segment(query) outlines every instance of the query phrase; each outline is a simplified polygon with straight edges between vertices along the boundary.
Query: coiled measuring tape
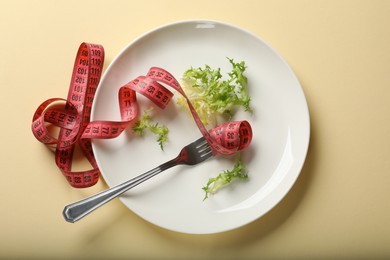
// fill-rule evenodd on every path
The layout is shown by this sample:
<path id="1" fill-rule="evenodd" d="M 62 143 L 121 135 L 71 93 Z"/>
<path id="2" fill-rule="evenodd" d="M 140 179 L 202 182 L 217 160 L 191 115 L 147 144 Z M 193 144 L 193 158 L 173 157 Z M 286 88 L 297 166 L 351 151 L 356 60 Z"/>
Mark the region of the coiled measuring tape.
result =
<path id="1" fill-rule="evenodd" d="M 137 93 L 143 95 L 160 108 L 164 109 L 174 95 L 167 87 L 175 89 L 186 99 L 192 115 L 199 129 L 211 146 L 214 154 L 219 154 L 229 155 L 243 150 L 248 147 L 252 139 L 252 129 L 248 121 L 235 121 L 226 123 L 209 130 L 204 126 L 194 108 L 175 77 L 167 71 L 158 67 L 152 67 L 143 75 L 137 77 L 120 88 L 118 94 L 121 121 L 90 121 L 91 110 L 95 93 L 98 86 L 103 68 L 104 58 L 104 48 L 100 44 L 82 43 L 77 52 L 67 99 L 57 98 L 52 98 L 45 101 L 36 109 L 32 121 L 32 132 L 37 139 L 55 151 L 55 162 L 71 186 L 78 188 L 90 187 L 98 182 L 100 176 L 100 172 L 92 150 L 91 139 L 107 139 L 114 138 L 120 135 L 138 115 Z M 92 166 L 90 170 L 76 172 L 72 170 L 72 157 L 77 144 L 81 149 Z M 61 128 L 57 138 L 53 136 L 49 130 L 52 125 Z"/>

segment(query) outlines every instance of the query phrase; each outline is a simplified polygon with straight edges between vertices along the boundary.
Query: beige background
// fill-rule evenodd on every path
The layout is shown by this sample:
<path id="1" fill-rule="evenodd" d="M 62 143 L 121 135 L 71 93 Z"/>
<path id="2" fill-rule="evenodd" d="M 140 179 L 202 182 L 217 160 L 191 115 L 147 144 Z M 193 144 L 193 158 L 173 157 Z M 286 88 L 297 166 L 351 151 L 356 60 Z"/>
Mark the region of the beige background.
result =
<path id="1" fill-rule="evenodd" d="M 301 0 L 293 1 L 228 0 L 126 1 L 24 1 L 0 0 L 0 73 L 1 153 L 0 162 L 2 183 L 0 191 L 0 257 L 63 259 L 89 258 L 120 259 L 301 259 L 390 258 L 390 29 L 390 1 Z M 156 227 L 139 218 L 117 201 L 112 202 L 77 224 L 65 223 L 61 214 L 64 205 L 106 188 L 103 182 L 91 188 L 80 190 L 70 188 L 56 167 L 52 153 L 35 140 L 29 128 L 34 110 L 43 100 L 53 97 L 66 97 L 74 59 L 79 44 L 84 41 L 104 44 L 106 52 L 106 67 L 124 46 L 143 33 L 164 23 L 193 18 L 214 19 L 232 23 L 251 31 L 265 40 L 284 56 L 296 73 L 306 94 L 311 115 L 312 136 L 308 157 L 299 179 L 283 201 L 270 212 L 253 223 L 236 230 L 214 235 L 189 235 L 176 233 Z M 75 167 L 88 168 L 87 164 L 80 162 Z"/>

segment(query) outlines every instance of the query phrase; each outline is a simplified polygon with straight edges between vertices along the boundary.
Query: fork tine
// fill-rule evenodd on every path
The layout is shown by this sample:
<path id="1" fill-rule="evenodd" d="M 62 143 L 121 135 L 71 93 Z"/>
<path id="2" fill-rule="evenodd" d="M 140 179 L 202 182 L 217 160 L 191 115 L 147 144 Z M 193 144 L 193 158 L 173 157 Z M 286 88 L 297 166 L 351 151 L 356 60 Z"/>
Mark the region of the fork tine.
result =
<path id="1" fill-rule="evenodd" d="M 211 152 L 211 150 L 210 146 L 206 146 L 198 150 L 198 152 L 203 154 L 204 153 L 208 153 L 210 150 Z"/>
<path id="2" fill-rule="evenodd" d="M 195 142 L 196 144 L 195 148 L 196 148 L 199 153 L 204 152 L 202 151 L 210 150 L 211 152 L 211 148 L 207 140 L 203 137 L 199 139 Z"/>
<path id="3" fill-rule="evenodd" d="M 210 148 L 210 146 L 206 140 L 204 143 L 200 144 L 197 146 L 196 145 L 196 149 L 200 152 L 201 152 L 209 148 Z"/>
<path id="4" fill-rule="evenodd" d="M 213 154 L 211 147 L 207 141 L 206 142 L 198 147 L 198 152 L 200 157 L 205 160 L 206 159 L 214 155 Z"/>
<path id="5" fill-rule="evenodd" d="M 202 137 L 183 148 L 186 152 L 184 157 L 181 157 L 183 161 L 183 163 L 191 165 L 194 165 L 200 163 L 213 156 L 212 150 L 207 140 L 203 137 Z"/>
<path id="6" fill-rule="evenodd" d="M 211 147 L 208 147 L 206 151 L 205 149 L 201 155 L 199 156 L 203 157 L 201 158 L 206 157 L 205 159 L 209 158 L 209 157 L 213 156 L 213 151 L 212 153 Z"/>

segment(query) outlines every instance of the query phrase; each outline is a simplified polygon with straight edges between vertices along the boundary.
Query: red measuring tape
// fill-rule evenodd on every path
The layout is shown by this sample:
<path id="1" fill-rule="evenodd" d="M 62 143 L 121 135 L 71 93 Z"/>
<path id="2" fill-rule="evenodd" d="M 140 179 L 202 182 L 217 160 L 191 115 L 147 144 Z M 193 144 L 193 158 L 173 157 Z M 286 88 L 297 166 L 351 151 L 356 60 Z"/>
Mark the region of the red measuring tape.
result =
<path id="1" fill-rule="evenodd" d="M 67 99 L 53 98 L 44 101 L 35 111 L 32 121 L 32 132 L 38 140 L 55 150 L 55 161 L 71 186 L 79 188 L 88 187 L 96 184 L 100 176 L 100 172 L 94 157 L 90 139 L 106 139 L 118 137 L 138 115 L 137 94 L 141 94 L 148 98 L 160 108 L 164 109 L 174 95 L 164 85 L 173 88 L 186 98 L 188 104 L 193 117 L 200 130 L 212 147 L 214 154 L 222 154 L 229 155 L 240 151 L 248 147 L 252 139 L 252 130 L 250 124 L 246 121 L 240 121 L 228 122 L 208 131 L 201 121 L 190 101 L 173 75 L 161 68 L 153 67 L 144 75 L 137 77 L 120 88 L 118 96 L 121 117 L 121 121 L 90 121 L 91 108 L 96 90 L 98 86 L 103 68 L 104 58 L 104 48 L 98 44 L 81 43 L 75 61 Z M 93 167 L 91 170 L 77 172 L 71 171 L 73 154 L 77 144 L 79 146 Z M 50 125 L 60 127 L 58 138 L 53 137 L 49 130 Z M 57 105 L 63 103 L 61 107 Z"/>

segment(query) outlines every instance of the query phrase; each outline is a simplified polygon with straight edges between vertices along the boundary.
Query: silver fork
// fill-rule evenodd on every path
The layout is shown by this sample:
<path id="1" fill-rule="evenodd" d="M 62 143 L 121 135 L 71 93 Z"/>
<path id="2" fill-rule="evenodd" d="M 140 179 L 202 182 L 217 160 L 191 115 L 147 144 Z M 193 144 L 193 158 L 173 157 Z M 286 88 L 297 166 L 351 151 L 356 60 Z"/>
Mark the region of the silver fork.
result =
<path id="1" fill-rule="evenodd" d="M 197 140 L 182 148 L 182 149 L 177 157 L 159 166 L 123 183 L 118 185 L 92 196 L 74 203 L 65 206 L 63 213 L 65 220 L 73 223 L 77 221 L 101 206 L 141 183 L 158 174 L 174 166 L 183 164 L 188 165 L 195 165 L 204 161 L 214 155 L 209 144 L 203 136 Z"/>

